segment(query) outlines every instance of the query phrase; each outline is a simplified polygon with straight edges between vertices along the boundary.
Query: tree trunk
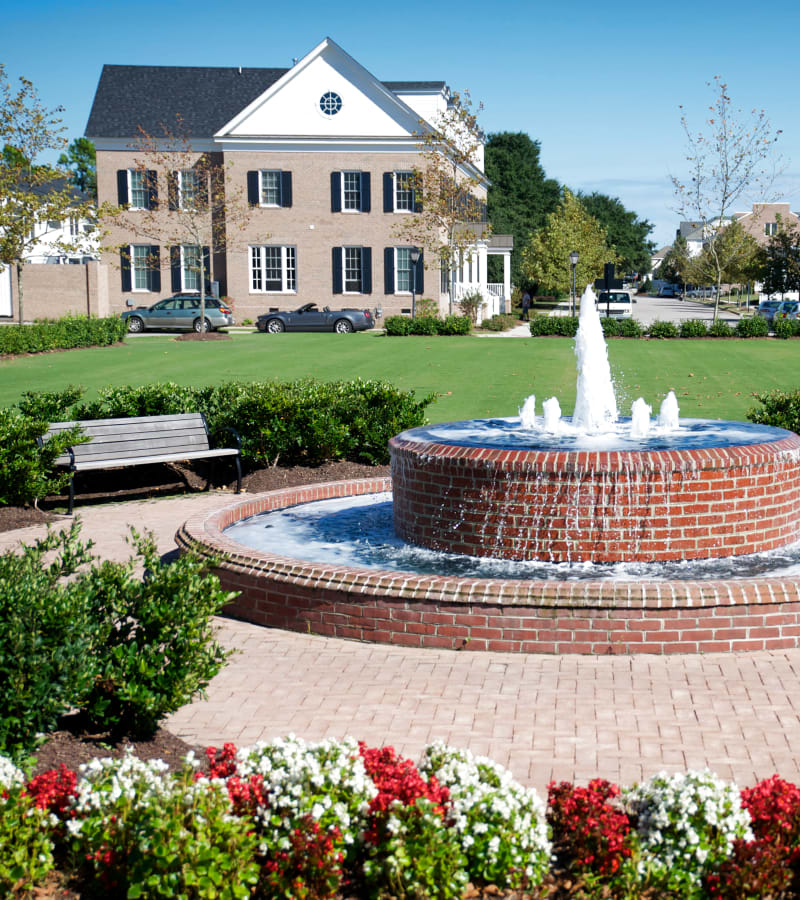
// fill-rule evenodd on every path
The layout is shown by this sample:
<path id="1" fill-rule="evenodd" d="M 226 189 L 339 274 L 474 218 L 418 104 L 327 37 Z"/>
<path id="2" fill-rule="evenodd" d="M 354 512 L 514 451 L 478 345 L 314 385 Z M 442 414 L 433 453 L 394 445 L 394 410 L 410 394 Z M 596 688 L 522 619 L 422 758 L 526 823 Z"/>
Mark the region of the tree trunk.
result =
<path id="1" fill-rule="evenodd" d="M 205 329 L 205 300 L 206 296 L 205 291 L 205 272 L 204 259 L 202 246 L 201 244 L 200 251 L 200 309 L 200 330 L 201 339 L 205 339 L 206 332 Z"/>
<path id="2" fill-rule="evenodd" d="M 23 277 L 22 272 L 24 263 L 19 259 L 16 264 L 17 278 L 18 308 L 19 325 L 23 325 L 23 311 L 24 307 L 23 296 Z"/>

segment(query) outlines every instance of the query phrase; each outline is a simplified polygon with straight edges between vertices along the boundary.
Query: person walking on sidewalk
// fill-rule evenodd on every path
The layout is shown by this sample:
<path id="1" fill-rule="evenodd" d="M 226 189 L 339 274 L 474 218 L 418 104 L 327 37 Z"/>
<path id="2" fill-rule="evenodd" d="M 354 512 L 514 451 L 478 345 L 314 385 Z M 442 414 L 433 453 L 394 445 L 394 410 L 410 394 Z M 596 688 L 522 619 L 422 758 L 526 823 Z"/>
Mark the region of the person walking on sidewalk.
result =
<path id="1" fill-rule="evenodd" d="M 529 321 L 529 313 L 531 305 L 531 297 L 529 291 L 525 290 L 522 297 L 522 310 L 521 321 Z"/>

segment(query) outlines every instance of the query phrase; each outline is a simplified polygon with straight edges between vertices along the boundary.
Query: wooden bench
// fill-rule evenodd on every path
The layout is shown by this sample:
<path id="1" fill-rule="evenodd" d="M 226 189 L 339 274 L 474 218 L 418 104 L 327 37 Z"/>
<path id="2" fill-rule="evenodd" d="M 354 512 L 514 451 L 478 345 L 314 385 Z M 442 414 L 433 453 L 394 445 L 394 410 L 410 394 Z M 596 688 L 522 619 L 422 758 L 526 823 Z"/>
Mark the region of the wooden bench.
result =
<path id="1" fill-rule="evenodd" d="M 223 428 L 233 435 L 237 447 L 212 449 L 207 423 L 202 413 L 183 414 L 58 422 L 50 424 L 47 432 L 41 440 L 46 440 L 50 436 L 78 425 L 91 440 L 71 447 L 55 460 L 55 465 L 70 469 L 69 494 L 69 514 L 72 514 L 74 502 L 74 476 L 76 472 L 159 463 L 229 456 L 234 456 L 237 473 L 237 493 L 241 493 L 240 437 L 234 429 Z"/>

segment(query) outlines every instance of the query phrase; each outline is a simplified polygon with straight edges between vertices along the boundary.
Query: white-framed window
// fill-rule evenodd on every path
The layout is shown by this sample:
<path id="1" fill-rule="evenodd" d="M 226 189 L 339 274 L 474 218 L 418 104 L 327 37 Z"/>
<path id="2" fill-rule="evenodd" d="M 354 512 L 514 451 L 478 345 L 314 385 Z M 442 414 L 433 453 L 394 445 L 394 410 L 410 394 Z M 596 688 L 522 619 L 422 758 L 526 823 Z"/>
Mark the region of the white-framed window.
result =
<path id="1" fill-rule="evenodd" d="M 771 236 L 776 235 L 778 230 L 777 222 L 772 222 L 770 223 L 765 223 L 765 236 Z"/>
<path id="2" fill-rule="evenodd" d="M 342 174 L 342 209 L 346 211 L 362 211 L 362 193 L 361 189 L 362 179 L 362 173 L 359 171 L 344 171 Z"/>
<path id="3" fill-rule="evenodd" d="M 361 293 L 363 282 L 363 270 L 362 247 L 344 247 L 343 262 L 343 287 L 345 293 Z"/>
<path id="4" fill-rule="evenodd" d="M 260 170 L 260 199 L 261 205 L 268 206 L 281 206 L 281 170 Z"/>
<path id="5" fill-rule="evenodd" d="M 132 169 L 128 171 L 128 178 L 129 182 L 128 186 L 129 206 L 132 209 L 149 209 L 149 190 L 147 180 L 146 172 L 138 169 Z"/>
<path id="6" fill-rule="evenodd" d="M 198 173 L 193 169 L 183 169 L 178 172 L 178 204 L 180 209 L 193 209 L 197 204 L 200 193 L 200 181 Z"/>
<path id="7" fill-rule="evenodd" d="M 151 249 L 150 245 L 132 245 L 130 258 L 131 264 L 131 287 L 133 291 L 151 291 L 151 280 L 150 276 L 151 268 L 151 262 L 150 255 Z"/>
<path id="8" fill-rule="evenodd" d="M 268 245 L 250 246 L 250 274 L 251 278 L 250 291 L 256 293 L 291 293 L 296 292 L 296 276 L 297 272 L 296 255 L 296 248 L 292 246 Z"/>
<path id="9" fill-rule="evenodd" d="M 181 271 L 181 290 L 185 292 L 200 291 L 201 279 L 201 274 L 200 270 L 201 262 L 201 248 L 196 245 L 181 245 L 180 249 L 181 253 L 180 257 Z"/>
<path id="10" fill-rule="evenodd" d="M 78 237 L 80 233 L 80 225 L 78 217 L 71 216 L 69 219 L 70 231 L 70 236 L 74 238 Z"/>
<path id="11" fill-rule="evenodd" d="M 405 247 L 395 247 L 395 293 L 411 293 L 413 281 L 413 268 L 410 256 L 411 248 Z"/>
<path id="12" fill-rule="evenodd" d="M 413 172 L 408 172 L 399 171 L 393 173 L 394 197 L 394 212 L 414 212 L 414 199 Z"/>

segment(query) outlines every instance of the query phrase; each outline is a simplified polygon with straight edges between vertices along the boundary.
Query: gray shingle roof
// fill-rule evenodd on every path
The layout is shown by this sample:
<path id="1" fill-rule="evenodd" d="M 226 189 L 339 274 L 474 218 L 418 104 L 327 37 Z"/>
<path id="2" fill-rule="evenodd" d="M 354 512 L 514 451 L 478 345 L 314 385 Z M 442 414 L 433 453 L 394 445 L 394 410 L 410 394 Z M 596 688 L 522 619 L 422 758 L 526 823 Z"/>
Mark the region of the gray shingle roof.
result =
<path id="1" fill-rule="evenodd" d="M 161 135 L 163 123 L 174 132 L 177 115 L 183 119 L 185 135 L 198 138 L 210 137 L 287 72 L 285 68 L 194 67 L 157 66 L 104 65 L 85 133 L 90 138 L 133 138 L 139 135 L 139 126 L 152 136 Z M 389 91 L 444 89 L 444 82 L 406 81 L 385 82 Z"/>

